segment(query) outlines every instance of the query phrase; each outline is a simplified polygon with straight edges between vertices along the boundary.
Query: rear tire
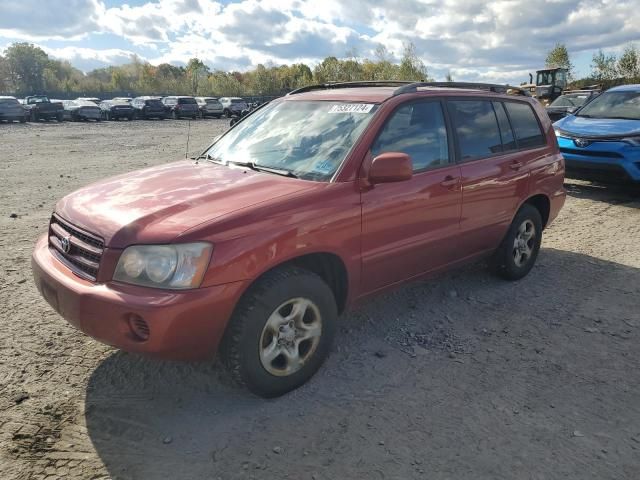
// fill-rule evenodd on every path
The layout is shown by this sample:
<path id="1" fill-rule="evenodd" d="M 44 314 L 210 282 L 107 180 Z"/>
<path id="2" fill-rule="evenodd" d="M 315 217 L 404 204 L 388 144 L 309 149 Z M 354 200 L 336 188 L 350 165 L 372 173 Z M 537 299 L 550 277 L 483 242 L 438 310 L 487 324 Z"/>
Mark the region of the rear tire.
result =
<path id="1" fill-rule="evenodd" d="M 257 395 L 268 398 L 282 395 L 302 385 L 314 375 L 328 355 L 336 327 L 337 309 L 335 298 L 329 286 L 316 274 L 296 267 L 287 267 L 268 272 L 248 289 L 239 302 L 229 323 L 220 348 L 220 358 L 236 381 Z"/>
<path id="2" fill-rule="evenodd" d="M 518 280 L 527 275 L 534 265 L 538 255 L 541 243 L 543 227 L 540 212 L 530 204 L 524 204 L 517 213 L 513 220 L 511 225 L 500 246 L 496 251 L 491 259 L 490 264 L 493 271 L 502 278 L 513 281 Z"/>

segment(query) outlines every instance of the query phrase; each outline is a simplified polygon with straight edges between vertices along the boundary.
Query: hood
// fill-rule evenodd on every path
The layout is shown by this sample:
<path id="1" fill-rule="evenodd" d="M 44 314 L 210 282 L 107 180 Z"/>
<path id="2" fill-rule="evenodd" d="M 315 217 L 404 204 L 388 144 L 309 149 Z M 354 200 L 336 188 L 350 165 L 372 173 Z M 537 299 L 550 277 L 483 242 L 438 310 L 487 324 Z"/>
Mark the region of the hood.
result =
<path id="1" fill-rule="evenodd" d="M 599 137 L 615 137 L 633 135 L 640 135 L 640 120 L 609 119 L 603 118 L 591 118 L 576 116 L 572 115 L 564 118 L 555 123 L 554 126 L 565 132 L 578 136 Z"/>
<path id="2" fill-rule="evenodd" d="M 56 212 L 70 222 L 103 238 L 107 247 L 120 248 L 137 243 L 169 243 L 183 232 L 196 226 L 242 209 L 313 187 L 317 183 L 237 168 L 232 168 L 208 162 L 181 161 L 125 174 L 92 184 L 68 195 L 57 203 Z"/>

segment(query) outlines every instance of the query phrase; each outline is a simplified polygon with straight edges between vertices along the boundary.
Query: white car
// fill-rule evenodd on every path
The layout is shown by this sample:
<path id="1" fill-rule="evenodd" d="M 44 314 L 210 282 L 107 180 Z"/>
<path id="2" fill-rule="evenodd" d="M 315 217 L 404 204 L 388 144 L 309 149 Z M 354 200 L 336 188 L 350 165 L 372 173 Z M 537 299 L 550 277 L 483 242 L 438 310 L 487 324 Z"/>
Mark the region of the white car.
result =
<path id="1" fill-rule="evenodd" d="M 248 106 L 245 100 L 239 97 L 220 97 L 219 100 L 223 107 L 223 112 L 226 117 L 229 118 L 233 116 L 240 116 L 242 111 L 248 108 Z"/>

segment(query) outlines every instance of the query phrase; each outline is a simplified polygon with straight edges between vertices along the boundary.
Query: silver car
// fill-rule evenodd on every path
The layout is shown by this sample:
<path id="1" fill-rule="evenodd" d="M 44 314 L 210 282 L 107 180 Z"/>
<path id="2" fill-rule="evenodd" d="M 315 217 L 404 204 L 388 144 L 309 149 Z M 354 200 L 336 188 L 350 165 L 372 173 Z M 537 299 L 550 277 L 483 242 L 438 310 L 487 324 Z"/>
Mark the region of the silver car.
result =
<path id="1" fill-rule="evenodd" d="M 100 121 L 102 116 L 100 108 L 94 103 L 90 101 L 80 100 L 63 100 L 64 114 L 64 118 L 71 121 L 90 120 Z"/>
<path id="2" fill-rule="evenodd" d="M 22 123 L 26 122 L 28 112 L 15 97 L 9 96 L 0 96 L 0 121 L 6 120 L 7 122 L 18 121 Z"/>
<path id="3" fill-rule="evenodd" d="M 210 117 L 220 118 L 224 114 L 224 110 L 223 106 L 216 97 L 195 97 L 197 103 L 199 108 L 201 118 Z"/>
<path id="4" fill-rule="evenodd" d="M 232 116 L 240 116 L 242 111 L 248 108 L 248 106 L 245 100 L 239 97 L 221 97 L 219 100 L 223 107 L 223 112 L 226 117 L 229 118 Z"/>

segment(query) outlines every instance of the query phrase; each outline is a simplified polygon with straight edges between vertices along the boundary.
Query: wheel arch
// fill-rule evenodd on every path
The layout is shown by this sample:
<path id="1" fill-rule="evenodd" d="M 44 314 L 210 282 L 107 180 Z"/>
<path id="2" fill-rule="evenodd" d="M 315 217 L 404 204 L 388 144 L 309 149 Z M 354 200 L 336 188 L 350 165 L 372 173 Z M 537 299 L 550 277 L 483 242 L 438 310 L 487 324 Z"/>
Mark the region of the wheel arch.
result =
<path id="1" fill-rule="evenodd" d="M 542 218 L 543 230 L 547 226 L 549 219 L 551 207 L 551 202 L 548 196 L 542 193 L 538 193 L 529 197 L 520 207 L 521 208 L 523 204 L 528 204 L 536 208 L 539 212 Z"/>
<path id="2" fill-rule="evenodd" d="M 240 298 L 267 274 L 272 271 L 290 266 L 294 266 L 314 273 L 320 277 L 329 287 L 334 295 L 339 315 L 345 310 L 347 305 L 349 289 L 349 274 L 345 263 L 341 257 L 337 254 L 325 251 L 306 253 L 282 261 L 264 270 L 250 282 L 242 293 Z"/>

